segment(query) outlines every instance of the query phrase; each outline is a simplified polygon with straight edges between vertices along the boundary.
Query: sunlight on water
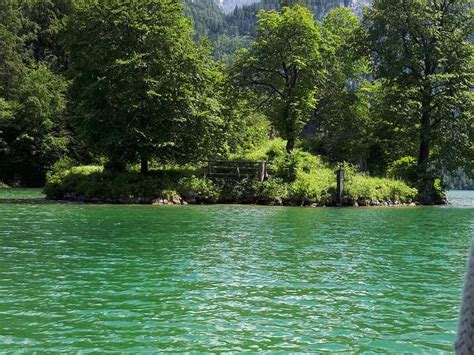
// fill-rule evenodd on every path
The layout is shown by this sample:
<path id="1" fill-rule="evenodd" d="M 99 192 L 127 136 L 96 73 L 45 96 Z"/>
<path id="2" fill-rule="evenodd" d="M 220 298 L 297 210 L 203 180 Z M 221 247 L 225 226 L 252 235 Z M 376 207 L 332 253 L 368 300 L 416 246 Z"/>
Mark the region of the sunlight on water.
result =
<path id="1" fill-rule="evenodd" d="M 448 194 L 449 204 L 453 207 L 457 207 L 474 208 L 474 191 L 470 190 L 472 191 L 449 191 Z"/>
<path id="2" fill-rule="evenodd" d="M 2 351 L 98 351 L 174 351 L 266 351 L 418 352 L 451 351 L 455 334 L 467 253 L 474 230 L 474 209 L 449 207 L 330 209 L 235 206 L 176 206 L 162 207 L 140 206 L 104 206 L 28 203 L 35 193 L 21 192 L 26 201 L 15 200 L 11 190 L 0 202 L 0 342 Z"/>

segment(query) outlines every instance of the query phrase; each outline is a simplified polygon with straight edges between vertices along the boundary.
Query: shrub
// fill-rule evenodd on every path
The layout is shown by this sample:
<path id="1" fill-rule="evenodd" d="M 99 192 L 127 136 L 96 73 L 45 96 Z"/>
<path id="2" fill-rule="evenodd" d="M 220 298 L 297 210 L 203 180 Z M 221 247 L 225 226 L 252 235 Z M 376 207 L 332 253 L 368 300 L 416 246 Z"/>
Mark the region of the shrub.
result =
<path id="1" fill-rule="evenodd" d="M 410 156 L 406 156 L 395 161 L 390 164 L 386 174 L 389 178 L 402 180 L 412 186 L 416 186 L 417 176 L 417 162 L 415 158 Z"/>
<path id="2" fill-rule="evenodd" d="M 289 195 L 290 200 L 298 204 L 303 205 L 313 203 L 327 204 L 332 199 L 332 195 L 331 191 L 335 188 L 335 176 L 332 170 L 327 168 L 316 171 L 311 171 L 311 173 L 302 172 L 298 172 L 296 179 L 291 185 Z"/>
<path id="3" fill-rule="evenodd" d="M 434 188 L 436 196 L 435 201 L 443 203 L 447 201 L 448 197 L 446 192 L 443 188 L 442 186 L 441 179 L 435 179 L 434 184 Z"/>
<path id="4" fill-rule="evenodd" d="M 49 174 L 52 175 L 67 171 L 71 169 L 75 166 L 75 161 L 70 158 L 66 156 L 55 162 Z"/>
<path id="5" fill-rule="evenodd" d="M 193 176 L 192 177 L 184 178 L 179 181 L 178 187 L 178 191 L 184 199 L 194 199 L 200 203 L 214 203 L 218 201 L 220 197 L 221 192 L 218 186 L 217 186 L 210 180 L 204 178 L 200 178 Z"/>
<path id="6" fill-rule="evenodd" d="M 276 204 L 280 205 L 287 201 L 289 196 L 289 188 L 288 184 L 283 181 L 282 179 L 278 178 L 272 178 L 265 181 L 261 184 L 261 189 L 259 195 L 259 202 L 266 204 Z"/>
<path id="7" fill-rule="evenodd" d="M 187 175 L 188 171 L 179 171 L 175 169 L 171 170 L 153 171 L 149 175 L 145 176 L 136 171 L 131 171 L 119 173 L 105 172 L 101 166 L 82 166 L 72 168 L 54 173 L 50 173 L 44 191 L 49 199 L 73 198 L 90 200 L 95 199 L 120 201 L 121 200 L 134 200 L 142 202 L 147 202 L 157 198 L 163 198 L 170 199 L 178 197 L 176 191 L 178 186 L 178 182 L 182 177 Z"/>
<path id="8" fill-rule="evenodd" d="M 219 187 L 221 191 L 220 201 L 228 203 L 256 203 L 257 201 L 261 183 L 254 179 L 248 178 L 240 180 L 217 180 L 216 183 Z"/>
<path id="9" fill-rule="evenodd" d="M 198 167 L 179 168 L 175 166 L 156 171 L 151 171 L 149 175 L 143 176 L 136 170 L 118 173 L 107 172 L 100 166 L 68 167 L 69 162 L 65 161 L 58 164 L 49 176 L 45 189 L 46 196 L 51 199 L 72 198 L 147 202 L 157 198 L 172 200 L 181 196 L 187 200 L 194 200 L 198 203 L 232 202 L 245 203 L 288 204 L 307 205 L 313 203 L 332 205 L 335 199 L 336 177 L 335 171 L 324 163 L 321 158 L 296 148 L 291 156 L 286 153 L 284 141 L 278 140 L 267 142 L 255 151 L 253 157 L 263 158 L 271 161 L 271 178 L 263 182 L 254 179 L 232 180 L 211 180 L 198 176 L 199 171 Z M 375 178 L 358 173 L 355 166 L 345 163 L 341 165 L 346 171 L 346 196 L 350 202 L 357 201 L 362 204 L 374 201 L 391 201 L 409 202 L 416 198 L 417 191 L 399 180 Z M 253 155 L 249 155 L 241 158 L 248 159 Z"/>
<path id="10" fill-rule="evenodd" d="M 82 191 L 84 198 L 89 187 L 89 179 L 93 182 L 97 179 L 95 178 L 89 178 L 90 175 L 103 173 L 103 168 L 100 166 L 82 166 L 78 167 L 73 167 L 69 169 L 56 171 L 53 168 L 53 172 L 49 173 L 47 177 L 47 181 L 44 190 L 44 192 L 49 199 L 59 199 L 63 198 L 68 194 L 74 194 L 79 195 Z M 90 186 L 91 190 L 96 187 Z"/>
<path id="11" fill-rule="evenodd" d="M 169 201 L 178 200 L 181 198 L 181 197 L 177 191 L 175 190 L 162 190 L 160 194 L 160 197 Z"/>
<path id="12" fill-rule="evenodd" d="M 345 190 L 347 196 L 362 204 L 373 201 L 387 201 L 387 200 L 403 202 L 410 202 L 417 196 L 417 190 L 408 186 L 403 182 L 396 180 L 377 178 L 370 177 L 360 174 L 351 176 L 350 179 L 346 180 L 346 185 Z"/>
<path id="13" fill-rule="evenodd" d="M 282 156 L 287 154 L 286 149 L 286 142 L 283 140 L 278 138 L 276 139 L 268 140 L 263 142 L 260 146 L 255 147 L 251 150 L 244 153 L 231 156 L 231 159 L 240 160 L 267 160 L 272 161 L 277 157 Z"/>

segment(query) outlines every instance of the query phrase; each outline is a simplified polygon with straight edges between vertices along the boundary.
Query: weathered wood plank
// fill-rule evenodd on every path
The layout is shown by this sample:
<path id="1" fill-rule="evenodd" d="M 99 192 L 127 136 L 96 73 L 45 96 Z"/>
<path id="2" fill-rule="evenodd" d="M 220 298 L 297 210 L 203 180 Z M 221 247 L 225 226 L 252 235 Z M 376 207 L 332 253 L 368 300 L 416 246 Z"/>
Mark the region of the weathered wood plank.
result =
<path id="1" fill-rule="evenodd" d="M 219 177 L 232 179 L 247 178 L 254 178 L 262 182 L 268 175 L 267 168 L 267 161 L 232 160 L 210 160 L 208 163 L 208 173 L 210 178 L 215 177 Z"/>

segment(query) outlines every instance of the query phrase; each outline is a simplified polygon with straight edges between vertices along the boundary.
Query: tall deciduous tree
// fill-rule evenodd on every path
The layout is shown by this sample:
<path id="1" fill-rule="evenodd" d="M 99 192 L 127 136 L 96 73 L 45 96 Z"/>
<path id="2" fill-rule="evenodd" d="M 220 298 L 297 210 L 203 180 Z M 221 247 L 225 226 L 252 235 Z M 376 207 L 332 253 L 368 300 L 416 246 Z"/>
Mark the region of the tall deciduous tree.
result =
<path id="1" fill-rule="evenodd" d="M 63 114 L 65 106 L 65 94 L 67 83 L 63 78 L 50 70 L 43 62 L 47 62 L 45 57 L 36 59 L 30 45 L 37 40 L 37 31 L 38 26 L 31 14 L 32 8 L 48 0 L 25 1 L 19 0 L 5 0 L 0 3 L 0 61 L 0 179 L 9 182 L 30 185 L 41 185 L 44 181 L 46 172 L 53 164 L 66 150 L 66 144 L 68 137 L 64 129 Z M 46 45 L 40 47 L 47 51 Z"/>
<path id="2" fill-rule="evenodd" d="M 63 29 L 63 23 L 72 10 L 72 0 L 22 0 L 25 4 L 25 14 L 31 23 L 30 35 L 25 44 L 31 49 L 34 59 L 38 62 L 45 62 L 51 68 L 57 71 L 63 71 L 67 65 L 67 62 L 61 30 Z"/>
<path id="3" fill-rule="evenodd" d="M 371 85 L 366 76 L 370 71 L 369 58 L 358 49 L 358 35 L 361 29 L 361 24 L 359 19 L 349 8 L 334 9 L 324 17 L 321 24 L 323 37 L 327 44 L 328 50 L 323 53 L 326 74 L 319 84 L 320 88 L 317 93 L 318 101 L 314 113 L 314 117 L 307 130 L 308 131 L 315 130 L 309 137 L 313 138 L 313 149 L 333 162 L 350 161 L 354 162 L 366 160 L 367 156 L 368 144 L 370 140 L 369 100 L 371 89 Z"/>
<path id="4" fill-rule="evenodd" d="M 260 100 L 259 105 L 267 114 L 280 134 L 287 139 L 287 151 L 291 152 L 302 129 L 316 103 L 316 83 L 322 72 L 321 59 L 321 50 L 322 42 L 320 30 L 316 24 L 310 11 L 304 7 L 297 5 L 293 7 L 285 7 L 282 12 L 272 11 L 266 12 L 262 11 L 259 15 L 259 26 L 256 39 L 252 44 L 250 49 L 242 51 L 233 69 L 234 80 L 242 87 L 251 88 L 257 95 Z"/>
<path id="5" fill-rule="evenodd" d="M 368 41 L 373 57 L 376 77 L 382 79 L 383 84 L 391 94 L 393 101 L 384 104 L 392 107 L 390 120 L 394 123 L 414 128 L 418 136 L 418 158 L 420 198 L 425 202 L 430 202 L 436 198 L 433 185 L 434 178 L 432 170 L 434 158 L 441 162 L 443 157 L 449 157 L 449 163 L 463 163 L 462 159 L 472 158 L 472 129 L 473 125 L 472 100 L 473 48 L 469 41 L 469 36 L 473 29 L 472 9 L 468 3 L 462 0 L 375 0 L 372 7 L 366 11 L 364 22 L 368 36 Z M 446 138 L 450 141 L 447 145 Z"/>
<path id="6" fill-rule="evenodd" d="M 77 127 L 93 148 L 109 157 L 117 168 L 128 162 L 141 161 L 142 172 L 147 173 L 149 160 L 155 158 L 162 162 L 187 160 L 207 154 L 213 145 L 217 147 L 215 135 L 220 131 L 219 103 L 210 94 L 217 95 L 216 85 L 220 79 L 208 47 L 196 45 L 192 40 L 193 34 L 190 21 L 184 17 L 181 3 L 177 0 L 112 0 L 96 2 L 85 2 L 75 8 L 68 24 L 70 64 L 73 82 L 71 95 L 74 99 Z"/>

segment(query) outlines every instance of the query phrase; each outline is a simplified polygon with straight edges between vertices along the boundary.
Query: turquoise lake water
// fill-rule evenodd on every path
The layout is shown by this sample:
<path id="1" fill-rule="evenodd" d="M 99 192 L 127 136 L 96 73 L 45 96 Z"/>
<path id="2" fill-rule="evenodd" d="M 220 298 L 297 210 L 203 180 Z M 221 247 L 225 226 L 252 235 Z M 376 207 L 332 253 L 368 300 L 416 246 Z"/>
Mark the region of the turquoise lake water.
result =
<path id="1" fill-rule="evenodd" d="M 118 351 L 139 352 L 162 351 L 254 351 L 402 352 L 415 353 L 450 352 L 455 338 L 467 253 L 474 231 L 474 192 L 454 192 L 450 194 L 451 206 L 404 208 L 301 208 L 238 206 L 123 206 L 46 203 L 38 190 L 0 190 L 0 350 L 5 351 L 45 352 L 50 351 Z"/>

